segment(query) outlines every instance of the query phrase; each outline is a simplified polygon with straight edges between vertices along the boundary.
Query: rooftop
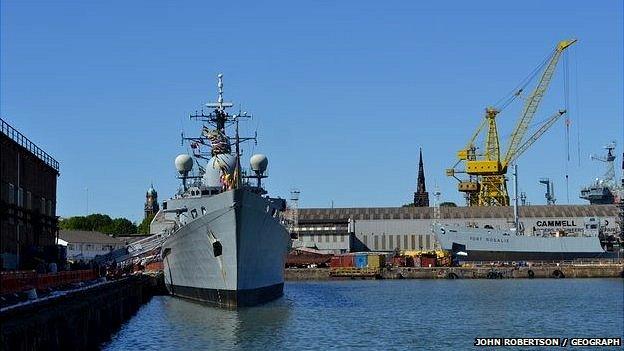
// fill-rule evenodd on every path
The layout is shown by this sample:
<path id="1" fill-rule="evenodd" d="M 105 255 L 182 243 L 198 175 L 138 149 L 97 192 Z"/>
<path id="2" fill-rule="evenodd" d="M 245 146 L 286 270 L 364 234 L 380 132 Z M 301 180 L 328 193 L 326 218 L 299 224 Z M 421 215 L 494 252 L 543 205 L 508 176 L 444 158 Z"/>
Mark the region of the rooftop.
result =
<path id="1" fill-rule="evenodd" d="M 301 224 L 308 221 L 337 220 L 347 220 L 351 218 L 355 220 L 405 219 L 429 219 L 433 218 L 434 207 L 373 207 L 369 208 L 306 208 L 299 209 L 299 220 Z M 618 210 L 615 205 L 533 205 L 519 207 L 519 217 L 598 217 L 617 216 Z M 440 207 L 441 218 L 453 219 L 472 218 L 513 218 L 513 207 Z"/>
<path id="2" fill-rule="evenodd" d="M 125 242 L 118 239 L 107 235 L 103 233 L 95 231 L 71 230 L 59 230 L 59 238 L 69 243 L 84 243 L 107 244 L 122 244 Z"/>
<path id="3" fill-rule="evenodd" d="M 52 157 L 32 142 L 26 137 L 0 117 L 0 131 L 7 136 L 7 137 L 26 149 L 46 164 L 54 169 L 58 174 L 59 170 L 59 162 Z"/>

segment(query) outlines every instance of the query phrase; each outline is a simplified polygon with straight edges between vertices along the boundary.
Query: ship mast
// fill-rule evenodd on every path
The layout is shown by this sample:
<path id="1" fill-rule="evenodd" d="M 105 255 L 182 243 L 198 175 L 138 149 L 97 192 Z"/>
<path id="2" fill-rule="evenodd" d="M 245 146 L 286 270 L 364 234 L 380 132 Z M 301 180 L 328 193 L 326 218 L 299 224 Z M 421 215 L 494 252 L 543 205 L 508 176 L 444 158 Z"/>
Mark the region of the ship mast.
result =
<path id="1" fill-rule="evenodd" d="M 193 154 L 196 158 L 209 159 L 220 154 L 231 154 L 231 149 L 234 145 L 235 159 L 236 165 L 235 165 L 233 185 L 237 189 L 241 184 L 241 167 L 240 163 L 241 151 L 240 143 L 250 140 L 257 141 L 257 136 L 249 137 L 240 137 L 239 132 L 239 119 L 253 117 L 245 112 L 240 112 L 237 114 L 231 115 L 227 113 L 226 109 L 235 106 L 230 102 L 225 102 L 223 97 L 224 93 L 223 74 L 218 74 L 217 78 L 218 96 L 216 102 L 209 102 L 204 105 L 214 110 L 210 113 L 205 115 L 203 109 L 200 114 L 196 111 L 190 118 L 202 121 L 210 125 L 214 126 L 214 130 L 210 129 L 207 125 L 203 125 L 202 134 L 198 137 L 186 137 L 182 133 L 182 141 L 189 141 L 191 144 L 191 148 L 195 150 Z M 226 134 L 226 127 L 231 126 L 234 124 L 235 133 L 233 137 L 234 141 L 230 142 L 231 138 Z M 208 146 L 212 149 L 210 153 L 200 151 L 202 146 Z"/>
<path id="2" fill-rule="evenodd" d="M 514 188 L 514 204 L 513 208 L 514 218 L 514 226 L 516 234 L 517 235 L 519 235 L 520 229 L 519 223 L 518 204 L 518 179 L 517 164 L 513 165 Z"/>

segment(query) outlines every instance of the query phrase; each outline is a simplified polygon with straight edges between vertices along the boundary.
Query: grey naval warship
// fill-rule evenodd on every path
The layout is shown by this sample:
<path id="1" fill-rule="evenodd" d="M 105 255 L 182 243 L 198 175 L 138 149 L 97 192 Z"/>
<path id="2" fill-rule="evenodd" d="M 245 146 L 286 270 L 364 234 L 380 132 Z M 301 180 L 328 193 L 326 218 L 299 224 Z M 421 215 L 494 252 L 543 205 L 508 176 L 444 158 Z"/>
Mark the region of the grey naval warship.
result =
<path id="1" fill-rule="evenodd" d="M 152 225 L 169 235 L 161 248 L 166 286 L 172 295 L 228 308 L 257 305 L 280 297 L 283 293 L 285 258 L 291 246 L 291 239 L 281 220 L 281 214 L 287 206 L 284 199 L 267 197 L 261 183 L 268 164 L 267 156 L 259 154 L 251 155 L 249 175 L 241 169 L 241 142 L 257 139 L 238 137 L 238 120 L 249 116 L 245 113 L 231 115 L 225 110 L 234 104 L 223 102 L 223 81 L 221 73 L 218 77 L 218 101 L 205 105 L 213 110 L 208 114 L 193 114 L 190 118 L 202 122 L 201 136 L 188 138 L 182 135 L 182 139 L 190 144 L 192 155 L 182 154 L 175 159 L 175 165 L 183 184 L 174 197 L 164 202 L 162 212 L 157 214 Z M 232 137 L 227 134 L 228 129 L 235 129 Z M 200 171 L 191 173 L 194 163 Z"/>
<path id="2" fill-rule="evenodd" d="M 580 232 L 568 233 L 562 230 L 555 231 L 531 232 L 525 231 L 518 215 L 517 192 L 514 204 L 514 222 L 506 229 L 500 229 L 487 226 L 482 227 L 445 224 L 437 218 L 432 227 L 433 232 L 442 249 L 451 252 L 458 261 L 524 261 L 537 260 L 550 261 L 569 260 L 581 258 L 614 258 L 618 256 L 618 248 L 609 247 L 602 242 L 604 225 L 598 218 L 592 217 L 585 218 L 583 230 Z M 516 171 L 514 169 L 514 177 L 517 185 Z"/>

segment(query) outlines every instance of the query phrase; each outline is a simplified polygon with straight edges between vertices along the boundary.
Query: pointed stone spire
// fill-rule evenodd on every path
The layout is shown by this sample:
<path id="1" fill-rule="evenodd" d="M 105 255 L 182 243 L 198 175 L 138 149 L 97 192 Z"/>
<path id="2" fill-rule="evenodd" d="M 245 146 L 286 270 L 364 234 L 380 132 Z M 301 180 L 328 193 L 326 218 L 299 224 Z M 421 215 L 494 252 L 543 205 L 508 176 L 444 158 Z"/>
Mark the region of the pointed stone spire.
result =
<path id="1" fill-rule="evenodd" d="M 419 207 L 429 207 L 429 196 L 427 190 L 426 192 L 426 187 L 424 170 L 422 154 L 422 149 L 421 147 L 420 152 L 418 175 L 417 184 L 417 190 L 414 194 L 414 206 Z"/>

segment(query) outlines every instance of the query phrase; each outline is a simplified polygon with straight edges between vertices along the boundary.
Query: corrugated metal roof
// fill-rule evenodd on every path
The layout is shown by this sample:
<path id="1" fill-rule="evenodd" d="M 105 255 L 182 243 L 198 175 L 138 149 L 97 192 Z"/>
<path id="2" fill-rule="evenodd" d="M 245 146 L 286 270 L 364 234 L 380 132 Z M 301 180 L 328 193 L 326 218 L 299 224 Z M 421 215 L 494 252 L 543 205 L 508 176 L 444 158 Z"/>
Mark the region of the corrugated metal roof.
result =
<path id="1" fill-rule="evenodd" d="M 433 207 L 373 207 L 369 208 L 305 208 L 299 209 L 299 220 L 303 222 L 332 220 L 343 221 L 347 218 L 352 218 L 356 220 L 405 219 L 431 219 L 433 215 Z M 541 206 L 519 206 L 519 213 L 521 217 L 598 217 L 617 216 L 617 207 L 613 205 L 545 205 Z M 513 207 L 441 207 L 441 217 L 454 219 L 487 218 L 513 218 Z"/>
<path id="2" fill-rule="evenodd" d="M 84 243 L 107 244 L 123 244 L 124 242 L 118 239 L 96 231 L 69 230 L 59 230 L 59 238 L 69 243 Z"/>

